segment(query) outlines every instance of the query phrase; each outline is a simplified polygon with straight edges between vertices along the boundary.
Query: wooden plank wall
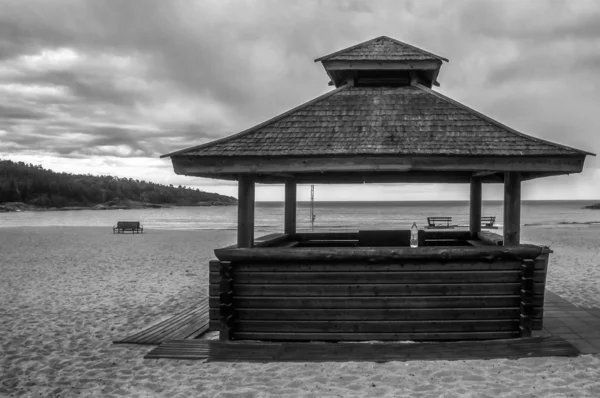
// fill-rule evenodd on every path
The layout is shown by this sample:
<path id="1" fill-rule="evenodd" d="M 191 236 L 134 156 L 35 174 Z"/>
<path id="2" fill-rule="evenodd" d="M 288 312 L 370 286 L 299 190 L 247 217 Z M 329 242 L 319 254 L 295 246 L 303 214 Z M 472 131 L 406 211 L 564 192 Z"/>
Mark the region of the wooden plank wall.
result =
<path id="1" fill-rule="evenodd" d="M 355 262 L 307 262 L 255 264 L 210 261 L 210 314 L 211 330 L 222 330 L 222 315 L 227 314 L 228 336 L 235 339 L 286 340 L 463 340 L 520 337 L 521 316 L 522 264 L 519 260 L 497 260 L 492 261 L 359 263 Z M 532 329 L 541 329 L 547 256 L 534 262 L 534 282 L 529 313 Z M 224 294 L 223 287 L 228 289 L 229 294 Z M 228 276 L 226 284 L 222 275 Z"/>

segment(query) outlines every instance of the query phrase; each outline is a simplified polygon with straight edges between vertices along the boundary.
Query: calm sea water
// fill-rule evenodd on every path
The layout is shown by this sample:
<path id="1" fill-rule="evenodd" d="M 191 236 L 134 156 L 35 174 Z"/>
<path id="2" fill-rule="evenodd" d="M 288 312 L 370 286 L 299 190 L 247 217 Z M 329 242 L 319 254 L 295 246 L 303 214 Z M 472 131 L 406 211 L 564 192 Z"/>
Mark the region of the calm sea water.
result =
<path id="1" fill-rule="evenodd" d="M 121 210 L 96 211 L 92 210 L 0 213 L 0 227 L 27 226 L 93 226 L 110 227 L 118 221 L 141 221 L 146 229 L 164 229 L 183 230 L 206 229 L 236 229 L 237 206 L 225 206 L 223 207 L 177 207 L 165 209 Z M 452 216 L 455 224 L 467 226 L 469 210 L 468 201 L 458 201 L 446 202 L 418 201 L 420 202 L 315 202 L 315 230 L 401 229 L 408 229 L 414 221 L 420 226 L 426 225 L 426 216 Z M 600 223 L 600 210 L 582 209 L 594 201 L 523 201 L 521 212 L 521 224 L 552 225 L 570 223 L 577 224 Z M 257 232 L 274 232 L 283 230 L 283 202 L 257 202 L 255 210 L 255 224 Z M 503 225 L 503 209 L 502 201 L 484 201 L 482 216 L 496 216 L 497 225 Z M 298 230 L 310 230 L 310 204 L 306 202 L 298 202 Z"/>

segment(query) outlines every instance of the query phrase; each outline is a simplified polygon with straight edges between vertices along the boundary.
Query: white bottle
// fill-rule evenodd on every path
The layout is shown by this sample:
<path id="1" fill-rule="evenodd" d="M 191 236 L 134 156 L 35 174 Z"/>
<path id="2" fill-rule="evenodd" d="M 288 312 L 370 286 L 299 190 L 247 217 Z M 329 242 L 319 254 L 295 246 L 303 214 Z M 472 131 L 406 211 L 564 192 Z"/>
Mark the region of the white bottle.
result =
<path id="1" fill-rule="evenodd" d="M 411 228 L 410 241 L 410 246 L 411 248 L 415 248 L 418 247 L 418 228 L 415 221 L 413 224 Z"/>

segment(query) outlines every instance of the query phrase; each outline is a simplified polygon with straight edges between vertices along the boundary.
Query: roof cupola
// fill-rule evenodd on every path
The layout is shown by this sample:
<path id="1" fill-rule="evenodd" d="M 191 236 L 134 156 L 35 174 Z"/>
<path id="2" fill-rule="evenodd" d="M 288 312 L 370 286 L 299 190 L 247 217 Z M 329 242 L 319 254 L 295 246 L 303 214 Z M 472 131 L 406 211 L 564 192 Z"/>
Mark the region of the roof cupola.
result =
<path id="1" fill-rule="evenodd" d="M 376 38 L 316 59 L 315 62 L 321 62 L 331 80 L 330 84 L 339 87 L 347 84 L 357 86 L 405 86 L 419 84 L 429 87 L 433 85 L 439 86 L 437 79 L 441 65 L 447 59 L 397 40 L 385 36 L 381 36 Z"/>

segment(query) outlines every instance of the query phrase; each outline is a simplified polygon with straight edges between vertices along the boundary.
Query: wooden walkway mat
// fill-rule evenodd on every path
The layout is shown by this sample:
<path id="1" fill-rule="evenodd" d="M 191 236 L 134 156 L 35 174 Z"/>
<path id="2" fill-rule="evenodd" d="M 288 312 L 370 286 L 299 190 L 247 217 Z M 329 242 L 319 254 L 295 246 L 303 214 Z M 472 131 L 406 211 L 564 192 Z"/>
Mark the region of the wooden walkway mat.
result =
<path id="1" fill-rule="evenodd" d="M 337 362 L 360 361 L 379 362 L 421 360 L 452 360 L 535 357 L 554 356 L 577 356 L 579 351 L 562 338 L 552 336 L 499 340 L 424 343 L 393 343 L 389 342 L 373 343 L 324 343 L 284 342 L 280 343 L 243 341 L 233 342 L 198 340 L 174 340 L 165 342 L 147 354 L 145 358 L 161 358 L 205 360 L 219 362 L 281 362 L 285 361 L 302 362 Z"/>
<path id="2" fill-rule="evenodd" d="M 186 309 L 174 316 L 166 320 L 126 338 L 112 342 L 116 344 L 122 344 L 126 343 L 133 344 L 142 344 L 157 345 L 169 340 L 195 339 L 205 333 L 209 327 L 209 313 L 208 298 L 202 300 L 198 303 Z"/>

